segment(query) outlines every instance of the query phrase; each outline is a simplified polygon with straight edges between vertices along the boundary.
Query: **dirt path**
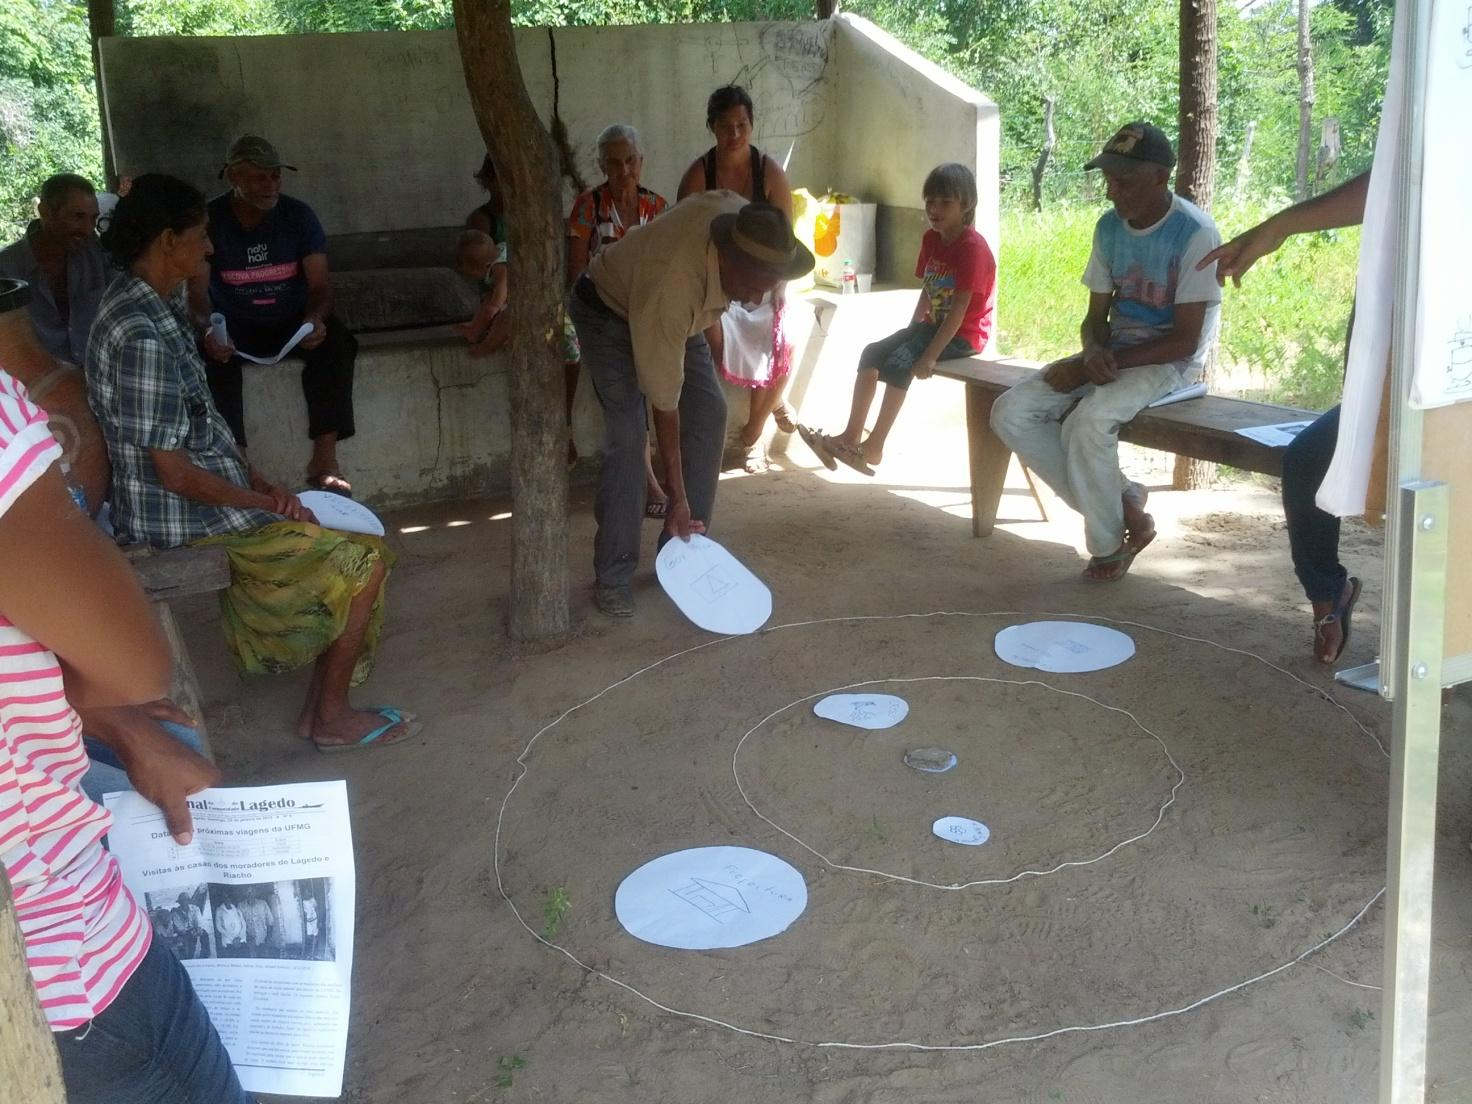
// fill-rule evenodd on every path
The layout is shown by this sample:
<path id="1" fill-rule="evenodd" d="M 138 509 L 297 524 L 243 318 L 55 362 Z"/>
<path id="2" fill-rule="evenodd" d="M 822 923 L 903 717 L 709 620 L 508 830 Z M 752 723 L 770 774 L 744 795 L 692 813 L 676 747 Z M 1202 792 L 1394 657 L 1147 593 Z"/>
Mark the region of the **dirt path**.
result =
<path id="1" fill-rule="evenodd" d="M 564 889 L 571 904 L 554 940 L 580 959 L 665 1003 L 757 1032 L 815 1042 L 966 1044 L 1140 1017 L 1188 1004 L 1283 963 L 1342 928 L 1383 883 L 1385 758 L 1349 717 L 1388 740 L 1389 708 L 1370 695 L 1336 691 L 1347 715 L 1271 664 L 1318 688 L 1329 684 L 1308 659 L 1308 614 L 1292 578 L 1273 491 L 1252 486 L 1151 498 L 1161 535 L 1121 585 L 1079 583 L 1076 521 L 1054 502 L 1045 524 L 1019 481 L 993 538 L 971 540 L 956 389 L 940 382 L 916 394 L 879 479 L 826 475 L 795 441 L 786 470 L 723 482 L 715 532 L 773 588 L 776 624 L 872 616 L 783 629 L 698 650 L 641 675 L 550 730 L 528 758 L 530 772 L 505 811 L 500 869 L 509 898 L 535 928 L 550 890 Z M 1051 1102 L 1110 1104 L 1373 1101 L 1376 1089 L 1380 993 L 1381 908 L 1306 962 L 1182 1016 L 970 1052 L 846 1049 L 774 1042 L 665 1013 L 540 945 L 518 923 L 495 885 L 491 840 L 518 754 L 539 728 L 629 673 L 712 639 L 684 622 L 645 576 L 632 624 L 612 624 L 592 612 L 585 583 L 592 524 L 585 490 L 576 500 L 572 542 L 579 635 L 558 652 L 521 654 L 503 636 L 509 532 L 505 503 L 467 502 L 396 514 L 402 561 L 393 582 L 382 663 L 364 699 L 417 709 L 428 731 L 417 746 L 328 760 L 290 738 L 301 678 L 240 684 L 226 664 L 208 600 L 184 607 L 221 760 L 232 780 L 349 779 L 361 887 L 347 1097 L 356 1104 L 490 1102 Z M 628 938 L 611 914 L 612 890 L 631 869 L 665 850 L 736 842 L 780 853 L 808 878 L 809 910 L 784 936 L 743 949 L 708 953 L 662 951 Z M 1451 702 L 1443 764 L 1430 1100 L 1472 1100 L 1472 917 L 1467 702 Z M 1026 676 L 994 658 L 991 634 L 1018 617 L 895 617 L 934 610 L 1059 612 L 1123 619 L 1256 653 L 1262 660 L 1142 628 L 1135 659 L 1113 671 L 1045 680 L 1096 702 L 1012 683 Z M 736 767 L 751 800 L 812 852 L 755 816 L 735 784 L 733 747 L 762 717 L 799 697 L 856 680 L 947 677 L 903 686 L 912 716 L 892 734 L 839 733 L 797 707 L 749 736 Z M 955 893 L 843 872 L 817 858 L 945 884 L 1088 858 L 1149 828 L 1177 782 L 1172 758 L 1185 778 L 1156 828 L 1101 862 Z M 1349 525 L 1343 554 L 1368 585 L 1349 659 L 1376 654 L 1379 534 Z M 932 816 L 959 810 L 989 822 L 995 839 L 982 849 L 951 848 L 927 835 Z M 925 779 L 898 765 L 898 752 L 918 742 L 954 747 L 963 762 L 952 774 Z M 1162 483 L 1159 459 L 1136 455 L 1130 474 Z"/>

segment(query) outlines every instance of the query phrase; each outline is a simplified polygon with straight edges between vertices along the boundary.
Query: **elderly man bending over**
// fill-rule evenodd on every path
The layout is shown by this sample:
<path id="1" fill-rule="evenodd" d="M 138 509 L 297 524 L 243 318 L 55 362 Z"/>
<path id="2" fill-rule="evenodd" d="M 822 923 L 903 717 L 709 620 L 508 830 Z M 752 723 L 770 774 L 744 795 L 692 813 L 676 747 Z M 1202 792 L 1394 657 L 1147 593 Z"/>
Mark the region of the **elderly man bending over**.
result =
<path id="1" fill-rule="evenodd" d="M 608 616 L 629 617 L 634 611 L 630 582 L 637 566 L 645 504 L 646 397 L 652 406 L 656 436 L 669 484 L 670 505 L 662 540 L 703 532 L 712 516 L 725 437 L 726 405 L 704 331 L 717 322 L 731 301 L 755 302 L 782 281 L 793 279 L 812 269 L 813 255 L 794 238 L 786 214 L 769 204 L 749 203 L 734 192 L 714 191 L 691 196 L 656 219 L 599 248 L 573 290 L 569 306 L 589 375 L 604 411 L 606 428 L 595 508 L 595 603 Z"/>
<path id="2" fill-rule="evenodd" d="M 1168 188 L 1175 155 L 1163 132 L 1147 123 L 1131 123 L 1120 130 L 1085 168 L 1102 170 L 1113 209 L 1099 219 L 1083 281 L 1090 293 L 1088 310 L 1081 328 L 1082 351 L 1047 365 L 1037 377 L 1017 384 L 995 402 L 990 425 L 1026 466 L 1039 474 L 1065 502 L 1084 516 L 1086 543 L 1091 559 L 1082 577 L 1094 581 L 1115 581 L 1125 576 L 1135 556 L 1155 538 L 1153 519 L 1144 510 L 1145 488 L 1124 478 L 1118 463 L 1118 430 L 1143 408 L 1198 376 L 1216 333 L 1221 294 L 1212 267 L 1199 272 L 1196 265 L 1221 242 L 1212 218 Z"/>

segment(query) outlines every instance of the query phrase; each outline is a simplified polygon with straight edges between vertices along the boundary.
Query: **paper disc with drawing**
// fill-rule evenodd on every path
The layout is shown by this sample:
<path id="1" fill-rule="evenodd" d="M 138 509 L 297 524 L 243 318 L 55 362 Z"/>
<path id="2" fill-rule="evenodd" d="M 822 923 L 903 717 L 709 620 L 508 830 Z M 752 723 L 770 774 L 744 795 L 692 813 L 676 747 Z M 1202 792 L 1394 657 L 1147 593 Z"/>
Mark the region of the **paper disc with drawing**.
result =
<path id="1" fill-rule="evenodd" d="M 365 506 L 344 496 L 321 490 L 305 490 L 296 495 L 303 505 L 310 509 L 322 527 L 342 532 L 357 533 L 381 537 L 385 535 L 385 527 L 376 514 Z"/>
<path id="2" fill-rule="evenodd" d="M 716 633 L 737 635 L 755 632 L 770 618 L 772 610 L 771 592 L 761 581 L 722 546 L 698 533 L 687 542 L 676 538 L 668 541 L 657 557 L 656 574 L 661 585 L 680 610 L 700 628 Z"/>
<path id="3" fill-rule="evenodd" d="M 807 907 L 807 888 L 801 873 L 774 855 L 743 847 L 717 846 L 683 850 L 651 860 L 626 877 L 615 893 L 615 911 L 620 924 L 634 937 L 657 946 L 696 950 L 739 947 L 775 936 L 788 928 Z"/>
<path id="4" fill-rule="evenodd" d="M 955 816 L 948 816 L 937 819 L 933 824 L 932 830 L 935 835 L 944 840 L 970 846 L 979 846 L 987 842 L 990 836 L 990 830 L 985 824 L 970 818 Z"/>
<path id="5" fill-rule="evenodd" d="M 1120 664 L 1134 655 L 1135 645 L 1131 637 L 1117 630 L 1084 622 L 1068 621 L 1039 621 L 1008 627 L 998 632 L 994 640 L 995 652 L 999 658 L 1015 666 L 1057 673 L 1080 673 L 1100 670 Z"/>
<path id="6" fill-rule="evenodd" d="M 880 694 L 863 695 L 855 694 L 835 694 L 824 697 L 814 705 L 814 713 L 820 717 L 856 727 L 874 730 L 890 728 L 898 724 L 907 716 L 909 707 L 905 700 L 894 695 Z"/>

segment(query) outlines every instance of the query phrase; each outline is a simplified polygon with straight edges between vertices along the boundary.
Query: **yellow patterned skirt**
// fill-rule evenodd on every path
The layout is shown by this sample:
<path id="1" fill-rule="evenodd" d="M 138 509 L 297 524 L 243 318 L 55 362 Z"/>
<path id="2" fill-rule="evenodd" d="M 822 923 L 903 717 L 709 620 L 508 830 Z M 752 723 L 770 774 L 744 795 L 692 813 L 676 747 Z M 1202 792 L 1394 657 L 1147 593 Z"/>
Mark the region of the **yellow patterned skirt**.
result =
<path id="1" fill-rule="evenodd" d="M 363 591 L 379 561 L 390 570 L 396 558 L 380 538 L 328 530 L 314 524 L 281 520 L 248 534 L 206 538 L 198 544 L 223 546 L 230 562 L 232 584 L 220 594 L 222 628 L 241 674 L 282 674 L 312 663 L 343 633 L 353 599 Z M 364 646 L 353 671 L 352 685 L 359 685 L 371 674 L 384 616 L 384 593 L 382 588 L 370 614 Z"/>

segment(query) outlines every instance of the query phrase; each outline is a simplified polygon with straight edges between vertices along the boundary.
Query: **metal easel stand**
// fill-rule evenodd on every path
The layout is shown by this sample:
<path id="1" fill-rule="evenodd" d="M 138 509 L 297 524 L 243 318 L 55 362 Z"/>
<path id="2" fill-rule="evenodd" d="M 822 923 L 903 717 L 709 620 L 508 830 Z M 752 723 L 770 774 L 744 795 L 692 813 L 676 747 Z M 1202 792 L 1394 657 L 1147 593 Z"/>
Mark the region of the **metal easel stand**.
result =
<path id="1" fill-rule="evenodd" d="M 1414 482 L 1401 485 L 1399 505 L 1406 523 L 1400 527 L 1396 587 L 1402 601 L 1397 604 L 1394 628 L 1399 669 L 1391 670 L 1394 706 L 1391 757 L 1385 974 L 1380 1062 L 1380 1104 L 1425 1104 L 1429 983 L 1449 511 L 1449 487 L 1441 482 Z"/>

